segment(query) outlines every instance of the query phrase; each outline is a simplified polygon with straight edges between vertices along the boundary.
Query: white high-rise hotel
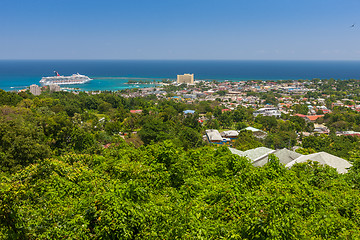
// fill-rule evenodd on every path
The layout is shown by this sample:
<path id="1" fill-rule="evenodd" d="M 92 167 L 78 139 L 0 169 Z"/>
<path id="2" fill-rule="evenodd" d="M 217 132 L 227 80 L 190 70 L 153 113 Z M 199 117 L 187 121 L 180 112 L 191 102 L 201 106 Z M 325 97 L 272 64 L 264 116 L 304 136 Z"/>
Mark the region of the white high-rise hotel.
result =
<path id="1" fill-rule="evenodd" d="M 177 83 L 182 84 L 182 83 L 189 84 L 194 84 L 194 74 L 185 74 L 181 75 L 177 75 Z"/>

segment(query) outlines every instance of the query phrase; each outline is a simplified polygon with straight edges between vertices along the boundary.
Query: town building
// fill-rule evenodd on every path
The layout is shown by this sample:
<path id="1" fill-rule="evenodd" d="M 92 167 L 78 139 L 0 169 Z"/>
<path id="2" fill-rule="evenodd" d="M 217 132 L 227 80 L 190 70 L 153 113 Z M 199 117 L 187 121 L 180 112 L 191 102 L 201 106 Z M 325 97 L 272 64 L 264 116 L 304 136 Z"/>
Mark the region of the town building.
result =
<path id="1" fill-rule="evenodd" d="M 32 93 L 33 95 L 37 95 L 36 96 L 41 94 L 41 89 L 38 85 L 34 84 L 30 86 L 30 93 Z"/>
<path id="2" fill-rule="evenodd" d="M 230 148 L 229 146 L 229 150 L 234 154 L 236 154 L 240 156 L 249 158 L 251 161 L 252 162 L 259 158 L 263 156 L 266 156 L 275 150 L 272 150 L 272 149 L 264 147 L 259 147 L 254 149 L 250 149 L 245 151 L 241 151 L 234 148 Z"/>
<path id="3" fill-rule="evenodd" d="M 130 113 L 135 114 L 140 114 L 144 111 L 140 109 L 136 109 L 138 110 L 130 110 Z"/>
<path id="4" fill-rule="evenodd" d="M 319 118 L 324 117 L 324 115 L 307 115 L 299 114 L 295 114 L 295 116 L 298 116 L 302 118 L 307 122 L 314 122 Z"/>
<path id="5" fill-rule="evenodd" d="M 185 110 L 183 111 L 184 115 L 190 114 L 194 114 L 195 112 L 195 110 Z"/>
<path id="6" fill-rule="evenodd" d="M 330 131 L 325 125 L 321 124 L 316 124 L 315 122 L 313 131 L 314 133 L 323 134 L 329 134 L 330 132 Z"/>
<path id="7" fill-rule="evenodd" d="M 234 148 L 229 147 L 230 152 L 237 155 L 242 157 L 246 157 L 251 160 L 252 165 L 257 167 L 261 167 L 268 163 L 269 155 L 272 154 L 276 156 L 281 164 L 285 165 L 286 168 L 291 168 L 294 164 L 299 163 L 304 163 L 309 161 L 316 162 L 321 165 L 327 165 L 331 167 L 336 169 L 338 173 L 347 173 L 348 169 L 353 165 L 346 160 L 328 153 L 324 152 L 320 152 L 307 155 L 303 155 L 287 149 L 282 149 L 274 150 L 264 147 L 260 147 L 252 149 L 245 151 L 241 151 Z"/>
<path id="8" fill-rule="evenodd" d="M 223 138 L 219 132 L 218 130 L 214 129 L 209 129 L 205 131 L 206 133 L 207 141 L 208 139 L 209 143 L 217 144 L 222 145 L 229 145 L 230 143 L 230 138 Z"/>
<path id="9" fill-rule="evenodd" d="M 305 121 L 310 122 L 314 122 L 319 118 L 324 117 L 324 115 L 308 115 L 305 117 Z"/>
<path id="10" fill-rule="evenodd" d="M 230 143 L 232 144 L 235 143 L 236 139 L 238 138 L 239 132 L 234 130 L 227 130 L 229 131 L 224 131 L 220 133 L 223 138 L 225 138 L 230 139 Z"/>
<path id="11" fill-rule="evenodd" d="M 261 108 L 257 110 L 253 113 L 254 118 L 255 117 L 259 115 L 268 116 L 282 117 L 281 116 L 281 112 L 276 108 Z"/>
<path id="12" fill-rule="evenodd" d="M 252 162 L 253 166 L 260 167 L 261 167 L 268 163 L 269 161 L 269 155 L 272 154 L 276 156 L 281 164 L 285 165 L 291 162 L 301 156 L 304 156 L 301 154 L 284 148 L 282 149 L 278 149 L 271 152 L 269 152 L 262 156 L 256 159 Z"/>
<path id="13" fill-rule="evenodd" d="M 247 127 L 239 131 L 245 131 L 243 130 L 250 131 L 251 131 L 255 137 L 263 139 L 267 136 L 267 133 L 259 129 L 251 127 Z"/>
<path id="14" fill-rule="evenodd" d="M 340 131 L 336 132 L 336 135 L 339 136 L 353 136 L 360 137 L 360 132 L 350 131 Z"/>
<path id="15" fill-rule="evenodd" d="M 182 75 L 177 75 L 177 83 L 180 84 L 184 84 L 182 83 L 189 84 L 194 84 L 194 74 L 184 74 Z"/>

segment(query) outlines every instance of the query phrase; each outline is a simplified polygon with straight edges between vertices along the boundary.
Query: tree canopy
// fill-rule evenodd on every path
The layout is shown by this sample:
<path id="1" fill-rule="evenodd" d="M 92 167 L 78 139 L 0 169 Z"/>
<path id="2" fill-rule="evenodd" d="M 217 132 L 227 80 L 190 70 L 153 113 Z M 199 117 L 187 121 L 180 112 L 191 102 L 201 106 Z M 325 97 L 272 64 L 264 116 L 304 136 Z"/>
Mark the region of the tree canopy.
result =
<path id="1" fill-rule="evenodd" d="M 297 132 L 311 127 L 302 118 L 286 116 L 282 119 L 260 116 L 253 118 L 251 110 L 240 106 L 231 111 L 222 111 L 223 107 L 216 102 L 186 104 L 165 99 L 156 100 L 152 97 L 140 98 L 125 98 L 116 93 L 76 94 L 62 92 L 52 93 L 46 92 L 37 97 L 26 93 L 19 94 L 0 92 L 0 239 L 336 239 L 360 239 L 359 139 L 352 136 L 320 135 L 302 137 L 302 152 L 326 151 L 350 160 L 354 164 L 346 174 L 338 174 L 335 169 L 310 162 L 295 165 L 287 170 L 272 154 L 264 167 L 254 167 L 247 158 L 232 154 L 227 147 L 207 144 L 201 139 L 205 128 L 235 128 L 242 129 L 247 126 L 255 126 L 269 133 L 265 139 L 257 139 L 248 131 L 240 131 L 240 136 L 236 142 L 236 147 L 242 150 L 263 146 L 276 148 L 291 147 L 296 144 Z M 356 129 L 359 114 L 353 111 L 344 112 L 339 109 L 335 115 L 325 115 L 323 122 L 335 129 Z M 195 114 L 183 114 L 184 109 L 195 109 Z M 267 101 L 273 101 L 273 95 L 263 95 Z"/>

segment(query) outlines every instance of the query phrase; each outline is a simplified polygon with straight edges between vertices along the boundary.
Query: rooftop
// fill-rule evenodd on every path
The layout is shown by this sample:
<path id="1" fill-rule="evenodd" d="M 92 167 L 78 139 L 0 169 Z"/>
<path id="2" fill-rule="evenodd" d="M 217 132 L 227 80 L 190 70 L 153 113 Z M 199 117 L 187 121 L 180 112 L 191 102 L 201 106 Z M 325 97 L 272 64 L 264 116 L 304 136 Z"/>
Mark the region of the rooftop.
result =
<path id="1" fill-rule="evenodd" d="M 325 152 L 318 152 L 320 153 L 315 153 L 301 156 L 290 162 L 286 165 L 286 167 L 291 168 L 294 164 L 307 162 L 308 160 L 318 162 L 322 165 L 327 165 L 334 168 L 339 172 L 337 173 L 347 173 L 347 169 L 351 167 L 353 165 L 346 160 L 333 155 Z"/>
<path id="2" fill-rule="evenodd" d="M 285 147 L 284 149 L 280 149 L 276 150 L 273 152 L 268 152 L 270 153 L 254 160 L 253 165 L 256 166 L 262 166 L 266 164 L 268 162 L 268 158 L 269 154 L 274 154 L 279 160 L 280 163 L 285 165 L 303 155 L 287 149 Z"/>
<path id="3" fill-rule="evenodd" d="M 206 133 L 210 141 L 222 141 L 223 139 L 218 130 L 214 129 L 210 129 L 206 130 Z"/>
<path id="4" fill-rule="evenodd" d="M 259 148 L 252 149 L 245 151 L 240 151 L 236 149 L 232 148 L 229 148 L 232 153 L 240 156 L 244 156 L 248 157 L 251 161 L 253 161 L 258 158 L 268 154 L 271 152 L 275 151 L 274 150 L 264 147 L 257 147 Z"/>

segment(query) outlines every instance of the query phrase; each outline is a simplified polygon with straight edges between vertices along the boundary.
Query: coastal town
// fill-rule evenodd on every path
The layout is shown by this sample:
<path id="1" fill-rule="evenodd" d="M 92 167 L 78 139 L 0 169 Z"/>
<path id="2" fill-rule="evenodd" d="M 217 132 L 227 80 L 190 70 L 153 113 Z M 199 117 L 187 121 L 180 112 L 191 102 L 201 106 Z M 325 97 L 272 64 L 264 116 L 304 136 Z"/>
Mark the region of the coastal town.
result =
<path id="1" fill-rule="evenodd" d="M 316 79 L 312 80 L 286 81 L 242 81 L 238 82 L 230 81 L 206 81 L 202 80 L 198 81 L 189 80 L 184 82 L 178 79 L 176 82 L 169 84 L 164 84 L 160 87 L 154 88 L 130 89 L 121 92 L 121 96 L 128 98 L 135 97 L 145 97 L 150 95 L 154 95 L 159 99 L 168 99 L 189 104 L 204 101 L 218 101 L 222 107 L 221 112 L 231 111 L 240 106 L 247 108 L 254 109 L 253 116 L 261 115 L 266 116 L 273 116 L 281 119 L 281 114 L 298 116 L 302 118 L 307 122 L 314 123 L 314 127 L 312 132 L 302 132 L 306 136 L 316 133 L 319 134 L 330 134 L 329 130 L 325 125 L 316 123 L 318 119 L 322 117 L 326 114 L 330 114 L 335 107 L 343 107 L 360 112 L 360 100 L 348 99 L 358 95 L 354 94 L 345 96 L 348 98 L 337 99 L 332 102 L 329 102 L 331 95 L 321 91 L 321 86 L 328 81 Z M 360 136 L 360 132 L 348 131 L 338 131 L 336 135 L 345 135 Z M 350 88 L 355 87 L 359 87 L 360 82 L 355 80 L 347 85 Z M 261 97 L 262 94 L 271 93 L 273 99 Z M 306 110 L 298 111 L 300 105 Z M 203 116 L 200 121 L 208 120 Z M 332 90 L 337 91 L 334 84 Z M 314 98 L 312 93 L 316 93 Z M 167 89 L 176 89 L 171 91 Z"/>
<path id="2" fill-rule="evenodd" d="M 6 1 L 1 1 L 0 76 L 0 240 L 48 240 L 87 240 L 308 240 L 360 239 L 360 47 L 359 0 L 339 1 L 265 1 L 140 1 Z"/>
<path id="3" fill-rule="evenodd" d="M 167 83 L 158 83 L 156 87 L 140 88 L 131 88 L 117 92 L 119 95 L 126 98 L 133 98 L 155 96 L 159 100 L 166 99 L 188 104 L 192 104 L 203 101 L 212 102 L 218 102 L 221 107 L 221 112 L 231 111 L 235 110 L 239 106 L 255 110 L 253 116 L 261 115 L 266 116 L 273 116 L 279 118 L 283 115 L 292 115 L 302 117 L 306 122 L 313 123 L 313 128 L 311 132 L 300 132 L 305 136 L 312 134 L 329 134 L 331 130 L 323 124 L 317 123 L 317 120 L 321 118 L 326 114 L 330 114 L 335 107 L 343 107 L 360 112 L 360 100 L 348 99 L 358 95 L 348 95 L 344 98 L 329 102 L 331 95 L 321 91 L 322 84 L 328 84 L 328 80 L 312 79 L 314 80 L 295 80 L 263 81 L 259 80 L 247 81 L 216 81 L 194 80 L 194 74 L 177 75 L 177 80 L 173 82 L 167 80 Z M 33 83 L 28 90 L 35 95 L 41 95 L 42 89 L 52 92 L 74 90 L 70 88 L 61 88 L 56 83 L 42 88 Z M 360 132 L 354 131 L 337 131 L 336 135 L 343 135 L 360 136 Z M 347 86 L 351 88 L 360 86 L 360 81 L 352 80 Z M 208 120 L 205 115 L 200 113 L 199 121 L 203 122 Z M 336 92 L 335 82 L 332 78 L 332 90 Z M 102 91 L 85 92 L 89 94 L 98 94 Z M 272 99 L 261 97 L 270 93 Z M 306 110 L 297 111 L 300 105 Z M 141 110 L 132 110 L 133 113 L 141 113 Z M 80 91 L 72 91 L 76 95 Z"/>
<path id="4" fill-rule="evenodd" d="M 194 80 L 194 74 L 177 75 L 176 81 L 151 82 L 147 83 L 152 87 L 142 88 L 130 88 L 112 93 L 127 99 L 143 99 L 150 98 L 157 104 L 162 101 L 170 101 L 187 107 L 183 112 L 184 116 L 194 115 L 201 126 L 202 139 L 209 144 L 222 145 L 228 146 L 231 151 L 242 156 L 249 156 L 235 148 L 242 149 L 238 142 L 238 138 L 241 137 L 241 131 L 250 131 L 258 141 L 264 143 L 269 135 L 274 135 L 274 129 L 265 127 L 266 123 L 261 124 L 258 116 L 268 117 L 265 121 L 281 121 L 285 123 L 292 117 L 296 117 L 302 121 L 302 127 L 297 127 L 292 133 L 288 132 L 289 137 L 282 137 L 282 144 L 264 144 L 271 147 L 264 152 L 264 146 L 250 150 L 260 153 L 255 156 L 263 158 L 277 149 L 286 148 L 289 154 L 299 157 L 303 155 L 294 151 L 302 152 L 303 139 L 312 136 L 327 136 L 331 135 L 356 137 L 360 137 L 360 128 L 356 125 L 351 127 L 342 121 L 329 124 L 324 118 L 329 118 L 334 110 L 343 109 L 360 113 L 360 103 L 356 90 L 359 86 L 360 82 L 356 80 L 337 81 L 333 79 L 327 80 L 314 79 L 310 80 L 276 81 L 262 81 L 258 80 L 248 81 L 216 81 Z M 231 118 L 232 114 L 238 114 L 239 109 L 246 109 L 253 120 L 247 121 L 240 126 L 233 123 L 225 117 Z M 40 95 L 43 90 L 51 93 L 61 91 L 69 91 L 54 84 L 42 88 L 36 85 L 31 85 L 28 91 L 34 95 Z M 203 102 L 217 107 L 213 109 L 209 107 L 200 111 L 193 107 Z M 130 109 L 130 115 L 141 115 L 145 109 Z M 119 132 L 125 140 L 129 135 L 127 128 Z M 290 163 L 289 159 L 282 161 L 282 155 L 278 155 L 281 162 L 285 165 Z M 101 91 L 84 92 L 90 95 L 102 94 Z M 136 136 L 141 127 L 136 130 L 130 129 L 133 137 Z M 79 94 L 79 91 L 70 91 L 73 95 Z M 254 163 L 259 159 L 250 157 Z M 209 124 L 214 122 L 219 124 Z M 315 152 L 312 148 L 310 152 Z M 345 172 L 344 167 L 341 171 Z"/>
<path id="5" fill-rule="evenodd" d="M 169 214 L 161 205 L 166 200 L 165 205 L 181 211 L 185 205 L 197 202 L 208 209 L 202 213 L 201 207 L 190 207 L 193 213 L 203 215 L 210 219 L 219 212 L 215 224 L 229 224 L 229 231 L 233 231 L 233 226 L 254 225 L 239 218 L 220 220 L 224 212 L 229 212 L 231 218 L 245 211 L 242 206 L 260 206 L 256 214 L 271 210 L 313 201 L 316 207 L 321 200 L 325 210 L 308 213 L 308 221 L 312 221 L 313 216 L 321 216 L 334 205 L 322 197 L 314 198 L 313 192 L 338 196 L 338 202 L 343 203 L 343 194 L 358 198 L 360 149 L 360 104 L 359 79 L 340 80 L 328 79 L 261 81 L 232 81 L 196 80 L 193 74 L 178 75 L 176 81 L 165 80 L 157 83 L 141 83 L 147 88 L 129 88 L 119 91 L 82 91 L 53 84 L 41 87 L 36 85 L 22 91 L 0 91 L 1 166 L 3 177 L 13 179 L 2 185 L 6 196 L 20 196 L 18 200 L 4 199 L 16 209 L 24 206 L 35 221 L 46 224 L 42 218 L 30 212 L 44 211 L 41 194 L 35 204 L 27 204 L 27 194 L 34 194 L 32 181 L 43 185 L 44 191 L 51 191 L 52 197 L 45 199 L 85 215 L 97 214 L 93 224 L 113 224 L 105 217 L 114 212 L 118 205 L 101 197 L 118 200 L 119 193 L 125 204 L 135 204 L 146 209 L 156 209 L 155 213 L 140 209 L 135 212 L 148 219 L 158 219 L 158 214 Z M 273 199 L 283 199 L 275 206 L 256 201 L 252 198 L 256 192 L 274 204 Z M 238 209 L 230 210 L 235 198 L 242 201 Z M 83 196 L 75 199 L 86 199 L 85 203 L 66 197 L 70 194 Z M 332 213 L 335 219 L 344 219 L 337 209 Z M 279 210 L 281 219 L 290 211 Z M 73 216 L 65 214 L 66 222 L 72 221 Z M 7 222 L 13 221 L 10 215 L 3 215 Z M 109 186 L 120 187 L 114 192 L 108 190 Z M 89 199 L 95 191 L 99 200 Z M 91 204 L 97 206 L 85 213 Z M 295 211 L 303 211 L 301 205 Z M 112 210 L 104 210 L 103 205 Z M 61 195 L 54 196 L 59 190 Z M 298 219 L 304 219 L 304 213 Z M 171 216 L 178 216 L 171 211 Z"/>

